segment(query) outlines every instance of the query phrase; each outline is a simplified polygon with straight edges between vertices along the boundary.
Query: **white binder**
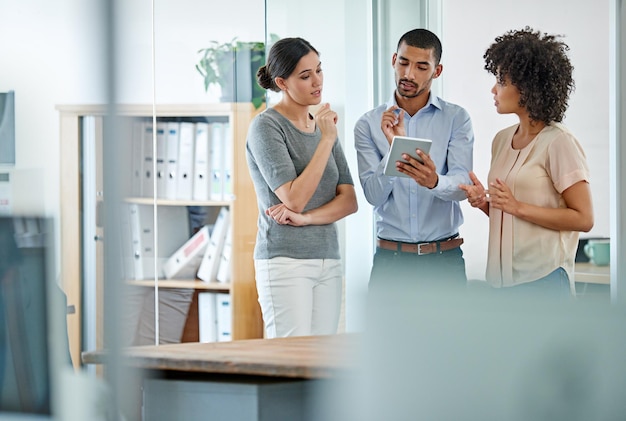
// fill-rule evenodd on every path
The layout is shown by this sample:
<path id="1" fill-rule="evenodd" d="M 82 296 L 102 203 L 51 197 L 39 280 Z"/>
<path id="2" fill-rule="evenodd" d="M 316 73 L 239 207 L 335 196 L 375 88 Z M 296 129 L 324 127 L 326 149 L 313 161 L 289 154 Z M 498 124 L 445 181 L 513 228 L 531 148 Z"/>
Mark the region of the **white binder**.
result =
<path id="1" fill-rule="evenodd" d="M 154 186 L 153 161 L 154 157 L 153 138 L 153 126 L 151 122 L 146 121 L 142 123 L 142 134 L 143 142 L 142 152 L 143 156 L 142 165 L 142 197 L 154 197 Z"/>
<path id="2" fill-rule="evenodd" d="M 159 206 L 157 209 L 157 222 L 158 230 L 156 233 L 158 237 L 157 244 L 158 248 L 154 250 L 157 255 L 157 262 L 158 278 L 164 278 L 164 267 L 170 256 L 176 252 L 180 246 L 188 240 L 190 236 L 188 211 L 186 207 L 182 206 Z M 152 211 L 152 206 L 148 206 Z"/>
<path id="3" fill-rule="evenodd" d="M 217 325 L 218 329 L 217 334 L 217 338 L 219 342 L 228 341 L 232 340 L 232 315 L 231 296 L 227 293 L 216 293 L 217 309 Z"/>
<path id="4" fill-rule="evenodd" d="M 195 143 L 194 160 L 193 193 L 193 200 L 206 201 L 210 199 L 209 190 L 209 180 L 211 160 L 210 155 L 210 144 L 211 140 L 209 130 L 209 123 L 199 122 L 195 124 Z"/>
<path id="5" fill-rule="evenodd" d="M 147 216 L 145 208 L 148 207 L 132 203 L 128 205 L 130 217 L 130 224 L 132 248 L 134 263 L 134 278 L 137 280 L 149 279 L 154 277 L 153 264 L 154 266 L 154 255 L 152 229 L 152 218 L 146 222 Z"/>
<path id="6" fill-rule="evenodd" d="M 217 282 L 217 274 L 226 237 L 229 230 L 230 222 L 230 213 L 228 207 L 222 207 L 215 222 L 210 238 L 209 243 L 202 259 L 197 275 L 198 278 L 206 282 Z"/>
<path id="7" fill-rule="evenodd" d="M 144 122 L 137 120 L 132 123 L 133 127 L 132 128 L 131 151 L 132 157 L 131 194 L 136 197 L 142 197 L 143 177 L 143 162 L 144 158 L 143 151 L 143 140 Z"/>
<path id="8" fill-rule="evenodd" d="M 229 283 L 231 279 L 231 264 L 232 242 L 232 230 L 228 230 L 224 243 L 219 264 L 218 272 L 216 277 L 218 282 L 223 283 Z"/>
<path id="9" fill-rule="evenodd" d="M 216 294 L 211 292 L 203 292 L 198 294 L 199 343 L 213 342 L 217 341 L 217 305 Z"/>
<path id="10" fill-rule="evenodd" d="M 234 196 L 233 193 L 233 171 L 234 165 L 233 158 L 232 135 L 230 123 L 226 122 L 223 127 L 223 150 L 224 158 L 222 171 L 224 181 L 222 185 L 223 192 L 222 194 L 223 200 L 232 200 Z"/>
<path id="11" fill-rule="evenodd" d="M 166 178 L 167 176 L 165 192 L 165 198 L 171 200 L 176 200 L 177 185 L 179 138 L 180 123 L 176 122 L 169 122 L 167 125 L 166 148 Z"/>
<path id="12" fill-rule="evenodd" d="M 209 233 L 208 226 L 205 225 L 192 237 L 187 241 L 168 259 L 163 268 L 164 273 L 166 278 L 171 279 L 191 279 L 195 278 L 206 249 L 209 243 Z"/>
<path id="13" fill-rule="evenodd" d="M 166 150 L 167 122 L 157 121 L 156 144 L 156 151 L 155 155 L 156 159 L 156 171 L 157 187 L 156 198 L 165 198 L 167 177 L 166 168 L 167 165 L 166 160 L 167 148 Z"/>
<path id="14" fill-rule="evenodd" d="M 135 267 L 133 247 L 133 241 L 129 204 L 125 203 L 122 203 L 119 208 L 120 214 L 120 248 L 122 268 L 122 276 L 127 280 L 131 280 L 136 279 L 135 274 Z"/>
<path id="15" fill-rule="evenodd" d="M 157 209 L 158 238 L 156 244 L 154 233 L 154 211 L 152 205 L 126 204 L 129 216 L 129 229 L 133 264 L 134 280 L 154 279 L 154 267 L 156 258 L 157 277 L 164 277 L 163 268 L 169 258 L 189 237 L 187 209 L 183 207 L 176 207 L 162 206 Z M 123 224 L 120 229 L 124 229 Z"/>
<path id="16" fill-rule="evenodd" d="M 219 201 L 224 200 L 223 191 L 224 180 L 222 167 L 225 159 L 224 149 L 226 145 L 224 137 L 224 123 L 220 122 L 214 122 L 210 124 L 211 130 L 211 175 L 211 191 L 210 196 L 211 200 Z"/>
<path id="17" fill-rule="evenodd" d="M 179 141 L 178 170 L 178 176 L 176 198 L 180 200 L 191 200 L 193 195 L 193 176 L 194 154 L 194 145 L 195 127 L 194 123 L 186 122 L 180 122 Z"/>

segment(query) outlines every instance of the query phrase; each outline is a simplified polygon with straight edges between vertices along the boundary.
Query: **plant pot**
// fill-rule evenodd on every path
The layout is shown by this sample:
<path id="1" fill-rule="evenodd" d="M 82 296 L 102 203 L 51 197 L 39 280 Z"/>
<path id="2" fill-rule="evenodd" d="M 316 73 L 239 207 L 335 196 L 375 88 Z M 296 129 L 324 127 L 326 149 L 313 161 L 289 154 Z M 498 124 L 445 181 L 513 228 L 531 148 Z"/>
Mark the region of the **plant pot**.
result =
<path id="1" fill-rule="evenodd" d="M 252 50 L 247 47 L 243 47 L 235 51 L 230 51 L 223 54 L 218 64 L 222 76 L 220 81 L 221 95 L 220 101 L 225 102 L 254 102 L 253 99 L 263 99 L 265 92 L 258 84 L 256 80 L 256 74 L 259 66 L 263 63 L 264 55 L 263 51 Z"/>

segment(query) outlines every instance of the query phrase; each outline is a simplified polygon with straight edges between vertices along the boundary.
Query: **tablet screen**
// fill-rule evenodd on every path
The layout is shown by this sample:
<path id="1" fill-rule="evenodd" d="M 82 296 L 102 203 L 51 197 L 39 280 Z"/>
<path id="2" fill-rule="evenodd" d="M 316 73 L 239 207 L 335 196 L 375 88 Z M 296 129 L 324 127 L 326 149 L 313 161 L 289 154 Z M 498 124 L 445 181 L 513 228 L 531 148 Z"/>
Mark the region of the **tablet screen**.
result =
<path id="1" fill-rule="evenodd" d="M 414 150 L 419 149 L 426 153 L 429 153 L 432 141 L 428 139 L 402 136 L 394 136 L 387 159 L 384 170 L 385 175 L 391 176 L 410 177 L 407 175 L 396 170 L 396 161 L 401 161 L 406 162 L 402 158 L 402 154 L 406 153 L 420 161 L 421 160 Z"/>

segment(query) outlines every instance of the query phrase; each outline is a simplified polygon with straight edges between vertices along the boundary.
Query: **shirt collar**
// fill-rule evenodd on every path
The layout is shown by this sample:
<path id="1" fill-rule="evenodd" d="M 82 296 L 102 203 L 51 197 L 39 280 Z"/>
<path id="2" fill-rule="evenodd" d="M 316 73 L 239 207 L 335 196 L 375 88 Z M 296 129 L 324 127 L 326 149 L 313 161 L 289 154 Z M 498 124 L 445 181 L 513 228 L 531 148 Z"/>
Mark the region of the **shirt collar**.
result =
<path id="1" fill-rule="evenodd" d="M 424 109 L 426 109 L 431 105 L 441 110 L 442 108 L 439 97 L 433 94 L 432 89 L 429 93 L 429 98 L 425 106 L 424 105 Z M 387 108 L 388 108 L 394 105 L 399 106 L 397 103 L 395 96 L 395 89 L 387 103 Z"/>

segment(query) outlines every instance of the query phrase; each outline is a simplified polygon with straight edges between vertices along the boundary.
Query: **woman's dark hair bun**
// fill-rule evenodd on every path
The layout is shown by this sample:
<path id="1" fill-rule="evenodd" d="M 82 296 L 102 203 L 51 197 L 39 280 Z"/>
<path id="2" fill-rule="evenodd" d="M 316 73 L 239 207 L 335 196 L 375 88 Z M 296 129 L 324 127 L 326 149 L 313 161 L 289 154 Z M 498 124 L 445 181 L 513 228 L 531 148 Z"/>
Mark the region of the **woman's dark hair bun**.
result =
<path id="1" fill-rule="evenodd" d="M 264 89 L 272 89 L 273 87 L 273 82 L 265 64 L 258 69 L 257 74 L 257 81 L 259 85 L 260 86 Z"/>

